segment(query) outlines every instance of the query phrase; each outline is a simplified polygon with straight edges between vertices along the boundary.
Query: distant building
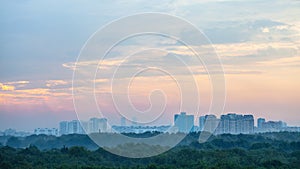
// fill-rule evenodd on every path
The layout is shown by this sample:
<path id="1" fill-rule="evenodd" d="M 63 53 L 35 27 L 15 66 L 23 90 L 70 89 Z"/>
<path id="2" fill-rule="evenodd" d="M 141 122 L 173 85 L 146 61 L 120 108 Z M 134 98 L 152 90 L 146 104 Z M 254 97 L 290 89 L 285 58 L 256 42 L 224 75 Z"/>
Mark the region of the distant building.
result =
<path id="1" fill-rule="evenodd" d="M 203 131 L 204 125 L 205 125 L 205 121 L 206 117 L 204 116 L 200 116 L 199 119 L 199 127 L 200 131 Z"/>
<path id="2" fill-rule="evenodd" d="M 81 125 L 80 121 L 78 120 L 73 120 L 69 122 L 68 123 L 68 134 L 85 134 L 85 132 L 82 126 Z"/>
<path id="3" fill-rule="evenodd" d="M 67 121 L 63 121 L 59 123 L 59 134 L 61 135 L 65 135 L 69 133 L 68 130 L 68 122 Z"/>
<path id="4" fill-rule="evenodd" d="M 14 129 L 8 128 L 10 129 L 6 129 L 4 132 L 4 135 L 7 136 L 14 136 L 16 134 L 16 130 Z"/>
<path id="5" fill-rule="evenodd" d="M 262 129 L 263 125 L 264 122 L 265 124 L 265 119 L 263 118 L 258 118 L 257 121 L 257 127 L 260 129 Z"/>
<path id="6" fill-rule="evenodd" d="M 260 121 L 260 125 L 258 122 L 258 132 L 275 132 L 284 131 L 286 127 L 286 123 L 285 123 L 281 121 Z"/>
<path id="7" fill-rule="evenodd" d="M 181 114 L 175 114 L 174 119 L 174 126 L 177 127 L 178 131 L 179 132 L 188 133 L 193 130 L 194 122 L 194 115 L 186 115 L 186 113 L 185 112 L 181 112 Z"/>
<path id="8" fill-rule="evenodd" d="M 88 129 L 89 133 L 96 133 L 103 132 L 107 132 L 107 119 L 103 118 L 91 118 L 88 123 L 89 124 Z"/>
<path id="9" fill-rule="evenodd" d="M 58 130 L 57 128 L 37 128 L 35 129 L 34 130 L 34 134 L 39 135 L 43 134 L 46 135 L 50 135 L 57 136 L 59 135 Z"/>
<path id="10" fill-rule="evenodd" d="M 5 136 L 11 136 L 20 137 L 24 137 L 28 136 L 32 134 L 31 132 L 21 131 L 17 131 L 14 129 L 8 128 L 10 129 L 7 129 L 2 132 L 0 132 L 0 135 Z"/>
<path id="11" fill-rule="evenodd" d="M 224 133 L 233 134 L 241 134 L 239 133 L 247 134 L 254 133 L 254 117 L 251 115 L 243 115 L 232 113 L 230 113 L 225 115 L 221 115 L 221 118 L 219 119 L 214 115 L 210 115 L 200 116 L 199 121 L 199 126 L 201 131 L 204 131 L 216 134 L 226 134 Z"/>
<path id="12" fill-rule="evenodd" d="M 249 134 L 254 133 L 254 119 L 253 115 L 243 115 L 232 113 L 230 113 L 226 115 L 222 115 L 220 121 L 219 125 L 217 129 L 217 134 L 222 134 L 226 133 L 231 134 Z"/>
<path id="13" fill-rule="evenodd" d="M 81 134 L 83 134 L 89 133 L 89 123 L 85 121 L 81 121 L 81 131 L 82 129 Z"/>
<path id="14" fill-rule="evenodd" d="M 107 132 L 107 119 L 103 118 L 92 118 L 88 121 L 81 121 L 77 120 L 67 121 L 63 121 L 59 123 L 59 133 L 60 135 L 67 134 L 83 134 L 94 133 L 103 132 Z"/>
<path id="15" fill-rule="evenodd" d="M 232 114 L 222 115 L 221 117 L 220 130 L 221 134 L 225 133 L 236 134 L 237 132 L 238 127 L 240 127 L 240 126 L 237 121 L 239 121 L 236 119 L 241 118 L 242 115 L 238 115 L 234 114 L 230 113 Z"/>
<path id="16" fill-rule="evenodd" d="M 254 133 L 254 119 L 253 115 L 244 115 L 242 119 L 241 133 L 246 134 L 250 134 Z"/>
<path id="17" fill-rule="evenodd" d="M 171 127 L 172 126 L 112 126 L 113 132 L 122 133 L 136 133 L 153 132 L 164 132 L 168 131 Z"/>
<path id="18" fill-rule="evenodd" d="M 255 132 L 271 132 L 288 131 L 293 130 L 297 131 L 297 128 L 289 128 L 285 122 L 279 121 L 265 121 L 265 119 L 263 118 L 258 118 L 257 121 L 257 131 Z"/>
<path id="19" fill-rule="evenodd" d="M 202 131 L 209 132 L 213 134 L 251 134 L 257 132 L 276 132 L 281 131 L 300 132 L 300 127 L 289 127 L 285 122 L 279 121 L 267 121 L 263 118 L 257 118 L 257 127 L 254 128 L 254 119 L 253 115 L 248 114 L 245 115 L 233 113 L 229 113 L 218 118 L 214 115 L 211 114 L 199 117 L 199 126 L 194 126 L 194 115 L 187 115 L 184 111 L 179 114 L 174 114 L 174 126 L 141 126 L 136 122 L 136 118 L 133 117 L 132 126 L 126 126 L 126 120 L 123 116 L 120 120 L 120 126 L 113 126 L 108 130 L 107 118 L 92 118 L 88 121 L 81 121 L 77 120 L 69 121 L 63 121 L 59 123 L 59 135 L 68 134 L 82 134 L 97 133 L 106 132 L 129 133 L 158 132 L 166 132 L 173 133 L 180 132 L 185 133 Z M 17 135 L 15 130 L 11 129 L 7 129 L 1 135 Z M 47 134 L 47 130 L 40 129 L 34 133 L 36 134 L 39 133 Z"/>
<path id="20" fill-rule="evenodd" d="M 200 117 L 202 121 L 201 124 L 202 122 L 202 126 L 200 128 L 202 127 L 202 130 L 200 131 L 211 132 L 209 133 L 214 133 L 216 129 L 217 128 L 220 121 L 220 119 L 219 119 L 214 115 L 206 115 L 201 117 Z"/>
<path id="21" fill-rule="evenodd" d="M 283 131 L 292 132 L 300 132 L 300 127 L 298 127 L 288 126 L 284 128 Z"/>

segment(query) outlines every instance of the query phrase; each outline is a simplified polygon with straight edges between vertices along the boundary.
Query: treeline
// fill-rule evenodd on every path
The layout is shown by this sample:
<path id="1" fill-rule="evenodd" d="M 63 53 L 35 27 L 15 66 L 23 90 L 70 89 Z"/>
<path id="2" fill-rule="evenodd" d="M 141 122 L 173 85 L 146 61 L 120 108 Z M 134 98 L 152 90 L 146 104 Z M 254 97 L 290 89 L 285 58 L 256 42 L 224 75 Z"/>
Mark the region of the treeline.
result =
<path id="1" fill-rule="evenodd" d="M 100 147 L 92 141 L 89 136 L 85 135 L 75 134 L 65 135 L 59 137 L 43 135 L 33 135 L 26 137 L 14 137 L 0 136 L 0 145 L 6 145 L 10 147 L 17 148 L 25 148 L 31 145 L 37 146 L 36 147 L 41 150 L 49 150 L 55 148 L 59 149 L 63 147 L 68 147 L 79 146 L 84 147 L 89 150 L 96 150 Z M 279 148 L 286 144 L 284 143 L 300 142 L 300 132 L 275 132 L 273 133 L 265 133 L 249 135 L 242 135 L 244 134 L 237 135 L 225 134 L 216 136 L 212 135 L 210 137 L 206 142 L 214 148 L 244 148 L 249 149 L 255 143 L 262 143 L 266 144 L 266 146 L 270 144 Z M 123 144 L 126 142 L 119 137 L 119 134 L 107 133 L 99 133 L 100 138 L 104 144 L 103 146 L 108 147 L 114 146 L 118 143 Z M 179 146 L 197 146 L 192 144 L 198 142 L 200 133 L 189 133 L 179 144 Z M 145 138 L 154 136 L 160 134 L 156 132 L 147 132 L 140 134 L 130 133 L 125 135 L 130 137 L 141 138 Z M 166 140 L 176 138 L 176 136 L 181 134 L 163 134 L 162 139 Z M 162 143 L 158 141 L 158 143 L 153 142 L 152 145 L 162 145 Z M 205 144 L 201 144 L 201 148 L 206 148 L 206 146 L 210 147 L 204 143 Z M 111 144 L 113 140 L 115 143 Z"/>
<path id="2" fill-rule="evenodd" d="M 88 141 L 78 146 L 76 141 L 84 141 L 89 140 L 87 136 L 81 135 L 69 135 L 60 137 L 38 136 L 30 136 L 29 139 L 36 139 L 34 143 L 24 148 L 12 148 L 10 144 L 14 143 L 16 138 L 11 137 L 7 141 L 8 145 L 0 147 L 0 169 L 11 168 L 25 169 L 36 168 L 62 168 L 103 169 L 119 168 L 122 169 L 130 168 L 141 169 L 155 169 L 184 168 L 189 169 L 208 168 L 210 169 L 217 168 L 290 168 L 295 169 L 300 168 L 300 137 L 299 133 L 290 133 L 284 132 L 282 133 L 271 133 L 251 135 L 226 135 L 212 136 L 206 143 L 199 143 L 198 140 L 199 133 L 191 133 L 177 146 L 170 150 L 160 155 L 148 158 L 134 159 L 122 157 L 112 154 L 101 148 L 95 148 L 95 146 L 93 151 L 84 145 L 91 145 L 92 143 Z M 145 145 L 137 144 L 123 144 L 122 149 L 126 148 L 129 152 L 133 147 L 141 151 L 145 151 Z M 53 147 L 63 144 L 66 145 L 59 148 L 43 149 L 37 147 Z M 141 135 L 132 134 L 133 137 L 141 137 L 152 135 L 148 133 Z M 150 149 L 159 148 L 159 146 L 147 145 Z M 22 141 L 27 142 L 26 137 L 18 143 L 22 145 Z M 61 141 L 54 146 L 56 138 Z M 117 149 L 121 147 L 113 147 L 110 149 Z M 46 143 L 54 145 L 45 146 Z"/>

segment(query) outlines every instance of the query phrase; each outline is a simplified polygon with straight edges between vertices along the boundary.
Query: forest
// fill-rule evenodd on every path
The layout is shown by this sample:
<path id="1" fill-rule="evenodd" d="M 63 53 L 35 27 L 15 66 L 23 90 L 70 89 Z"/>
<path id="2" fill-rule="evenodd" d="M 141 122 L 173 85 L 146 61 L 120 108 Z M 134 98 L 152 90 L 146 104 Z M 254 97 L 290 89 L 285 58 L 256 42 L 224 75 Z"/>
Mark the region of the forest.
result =
<path id="1" fill-rule="evenodd" d="M 198 139 L 199 133 L 191 133 L 179 144 L 175 147 L 164 153 L 156 156 L 145 158 L 127 158 L 112 154 L 97 145 L 85 135 L 66 135 L 59 137 L 40 135 L 34 135 L 23 138 L 2 136 L 0 139 L 1 144 L 0 151 L 0 169 L 9 169 L 14 168 L 18 169 L 43 168 L 71 169 L 75 168 L 84 169 L 122 169 L 132 168 L 137 169 L 169 169 L 173 168 L 194 169 L 205 168 L 209 169 L 220 168 L 262 168 L 281 168 L 283 169 L 288 168 L 295 169 L 300 168 L 300 133 L 278 132 L 280 133 L 267 133 L 248 135 L 233 135 L 227 134 L 211 136 L 207 142 L 199 143 Z M 139 143 L 129 143 L 121 146 L 129 151 L 133 148 L 141 150 L 145 150 L 145 146 L 152 149 L 161 149 L 158 145 L 142 145 Z M 149 133 L 137 134 L 131 133 L 130 137 L 149 137 L 158 133 Z M 111 147 L 111 149 L 117 149 L 121 147 Z"/>

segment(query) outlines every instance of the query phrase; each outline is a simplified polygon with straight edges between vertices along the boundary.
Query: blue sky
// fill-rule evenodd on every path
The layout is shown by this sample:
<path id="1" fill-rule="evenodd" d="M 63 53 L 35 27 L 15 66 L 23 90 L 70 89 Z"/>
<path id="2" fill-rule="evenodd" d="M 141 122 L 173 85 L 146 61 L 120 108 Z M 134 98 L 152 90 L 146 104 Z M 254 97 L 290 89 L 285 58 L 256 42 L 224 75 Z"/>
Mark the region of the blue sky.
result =
<path id="1" fill-rule="evenodd" d="M 224 65 L 227 90 L 227 101 L 224 112 L 231 111 L 245 113 L 253 113 L 256 117 L 261 116 L 273 120 L 283 120 L 292 125 L 300 125 L 299 111 L 300 89 L 299 90 L 300 81 L 298 75 L 300 71 L 300 1 L 294 1 L 243 1 L 162 1 L 158 2 L 142 1 L 91 1 L 87 2 L 79 1 L 39 1 L 28 0 L 24 1 L 0 1 L 0 8 L 0 94 L 0 129 L 11 128 L 30 130 L 36 127 L 56 127 L 59 120 L 68 120 L 76 118 L 72 102 L 71 90 L 72 68 L 83 45 L 95 31 L 114 20 L 126 16 L 146 12 L 159 12 L 173 15 L 183 18 L 197 26 L 211 41 Z M 172 50 L 173 54 L 184 57 L 190 55 L 177 45 L 165 47 L 169 50 Z M 160 122 L 168 124 L 172 123 L 172 115 L 179 112 L 173 112 Z M 112 123 L 119 123 L 118 116 L 112 116 Z M 115 111 L 108 105 L 105 109 L 106 113 Z M 150 103 L 139 103 L 142 110 Z M 171 59 L 165 66 L 176 65 Z M 209 100 L 204 100 L 204 106 L 208 107 Z M 208 108 L 203 108 L 202 114 L 206 112 Z M 203 90 L 204 96 L 210 95 Z M 190 32 L 184 36 L 193 36 Z M 203 86 L 209 86 L 205 81 Z"/>

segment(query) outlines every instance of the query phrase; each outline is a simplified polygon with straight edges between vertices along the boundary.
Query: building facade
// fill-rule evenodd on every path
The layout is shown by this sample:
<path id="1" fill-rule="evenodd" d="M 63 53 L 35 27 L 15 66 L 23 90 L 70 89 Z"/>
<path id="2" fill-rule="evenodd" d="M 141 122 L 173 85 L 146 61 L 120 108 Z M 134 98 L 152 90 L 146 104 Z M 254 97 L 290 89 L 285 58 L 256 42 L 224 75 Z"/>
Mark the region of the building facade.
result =
<path id="1" fill-rule="evenodd" d="M 77 120 L 67 121 L 63 121 L 59 123 L 59 133 L 60 135 L 69 134 L 87 134 L 92 133 L 107 132 L 107 119 L 103 118 L 92 118 L 88 121 L 81 121 Z"/>
<path id="2" fill-rule="evenodd" d="M 227 134 L 225 133 L 232 134 L 247 134 L 254 133 L 254 117 L 251 115 L 243 115 L 232 113 L 230 113 L 226 115 L 221 115 L 221 118 L 219 119 L 214 115 L 210 115 L 200 116 L 199 121 L 199 122 L 200 131 L 211 132 L 209 133 L 220 134 Z"/>
<path id="3" fill-rule="evenodd" d="M 68 122 L 67 121 L 63 121 L 59 123 L 59 133 L 60 135 L 64 135 L 68 134 Z"/>
<path id="4" fill-rule="evenodd" d="M 257 121 L 257 132 L 274 132 L 285 131 L 285 130 L 287 127 L 286 123 L 285 123 L 281 121 L 265 121 L 265 119 L 261 118 L 260 117 Z"/>
<path id="5" fill-rule="evenodd" d="M 254 133 L 254 119 L 253 115 L 243 115 L 232 113 L 230 113 L 226 115 L 222 115 L 220 121 L 219 125 L 216 131 L 217 134 L 249 134 Z"/>
<path id="6" fill-rule="evenodd" d="M 88 133 L 94 133 L 107 132 L 107 119 L 103 118 L 91 118 L 88 123 L 89 124 L 88 129 Z"/>
<path id="7" fill-rule="evenodd" d="M 220 119 L 219 119 L 214 115 L 207 115 L 203 116 L 200 116 L 199 121 L 199 122 L 200 131 L 211 132 L 209 133 L 214 133 L 216 129 L 217 128 L 220 121 Z"/>
<path id="8" fill-rule="evenodd" d="M 39 135 L 43 134 L 45 135 L 49 135 L 58 136 L 59 134 L 58 129 L 56 128 L 37 128 L 35 129 L 34 130 L 34 134 Z"/>
<path id="9" fill-rule="evenodd" d="M 263 128 L 263 123 L 265 123 L 265 119 L 263 118 L 258 118 L 257 121 L 257 126 L 259 129 Z"/>
<path id="10" fill-rule="evenodd" d="M 178 130 L 178 132 L 187 133 L 191 132 L 192 130 L 193 132 L 194 122 L 194 115 L 188 115 L 184 112 L 179 113 L 181 114 L 175 114 L 174 117 L 174 125 Z"/>

